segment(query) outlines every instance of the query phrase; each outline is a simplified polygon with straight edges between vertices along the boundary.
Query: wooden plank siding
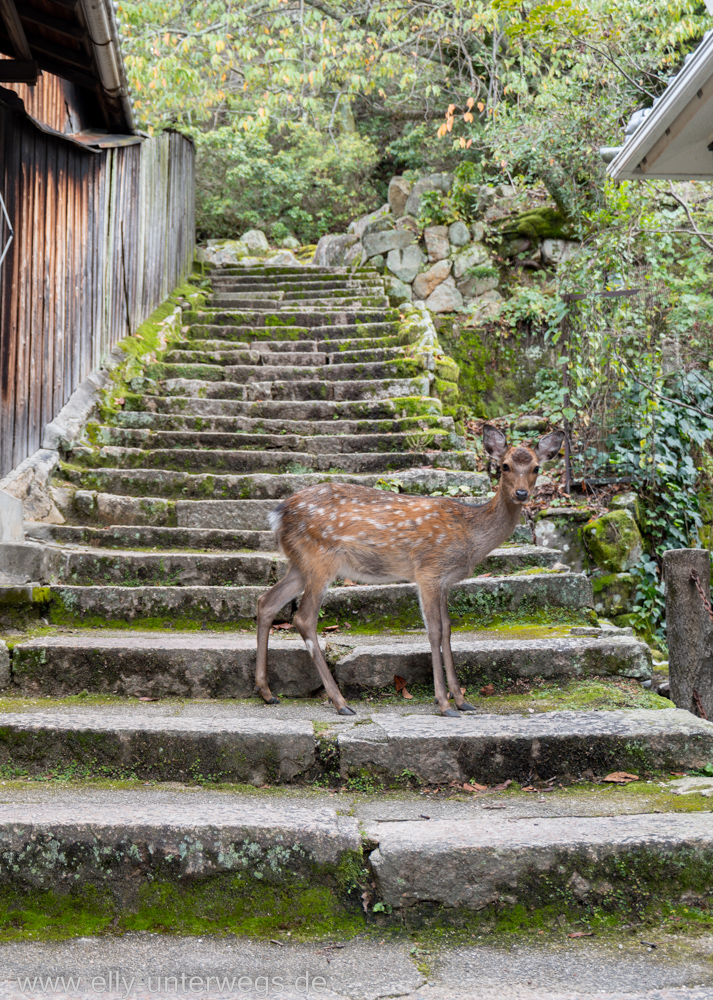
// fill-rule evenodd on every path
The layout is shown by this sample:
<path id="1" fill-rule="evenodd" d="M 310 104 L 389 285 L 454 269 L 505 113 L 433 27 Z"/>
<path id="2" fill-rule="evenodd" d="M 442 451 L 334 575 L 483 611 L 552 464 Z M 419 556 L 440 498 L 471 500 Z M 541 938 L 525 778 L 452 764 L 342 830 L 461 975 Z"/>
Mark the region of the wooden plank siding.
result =
<path id="1" fill-rule="evenodd" d="M 43 427 L 53 419 L 82 379 L 103 360 L 116 343 L 134 331 L 191 269 L 194 244 L 194 152 L 192 143 L 178 133 L 165 133 L 140 144 L 93 152 L 37 128 L 27 117 L 0 101 L 0 188 L 16 235 L 0 270 L 0 477 L 41 446 Z"/>

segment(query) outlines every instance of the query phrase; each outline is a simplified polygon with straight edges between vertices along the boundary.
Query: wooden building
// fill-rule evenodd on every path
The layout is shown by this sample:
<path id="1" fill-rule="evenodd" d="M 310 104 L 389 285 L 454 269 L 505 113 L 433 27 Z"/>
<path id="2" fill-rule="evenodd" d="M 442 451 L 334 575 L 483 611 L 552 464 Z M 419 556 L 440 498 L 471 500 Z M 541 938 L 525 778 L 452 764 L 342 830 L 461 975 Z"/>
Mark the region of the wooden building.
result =
<path id="1" fill-rule="evenodd" d="M 136 132 L 119 43 L 118 26 L 109 0 L 0 0 L 0 478 L 40 446 L 45 425 L 53 419 L 82 379 L 99 365 L 117 341 L 131 334 L 191 269 L 194 244 L 194 151 L 192 142 L 176 132 L 150 138 Z"/>

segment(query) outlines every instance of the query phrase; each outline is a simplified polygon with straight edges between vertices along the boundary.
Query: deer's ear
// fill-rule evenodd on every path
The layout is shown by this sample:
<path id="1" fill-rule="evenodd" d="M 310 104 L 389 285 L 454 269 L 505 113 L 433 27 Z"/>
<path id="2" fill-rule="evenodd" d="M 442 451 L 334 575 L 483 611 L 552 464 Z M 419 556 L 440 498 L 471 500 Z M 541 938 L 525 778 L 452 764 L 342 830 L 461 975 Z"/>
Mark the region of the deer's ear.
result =
<path id="1" fill-rule="evenodd" d="M 483 428 L 483 439 L 484 447 L 488 455 L 497 462 L 500 463 L 508 448 L 506 437 L 499 429 L 494 426 L 486 423 Z"/>
<path id="2" fill-rule="evenodd" d="M 559 452 L 562 446 L 564 439 L 564 432 L 560 430 L 549 433 L 539 440 L 535 450 L 538 458 L 542 462 L 548 461 L 555 457 Z"/>

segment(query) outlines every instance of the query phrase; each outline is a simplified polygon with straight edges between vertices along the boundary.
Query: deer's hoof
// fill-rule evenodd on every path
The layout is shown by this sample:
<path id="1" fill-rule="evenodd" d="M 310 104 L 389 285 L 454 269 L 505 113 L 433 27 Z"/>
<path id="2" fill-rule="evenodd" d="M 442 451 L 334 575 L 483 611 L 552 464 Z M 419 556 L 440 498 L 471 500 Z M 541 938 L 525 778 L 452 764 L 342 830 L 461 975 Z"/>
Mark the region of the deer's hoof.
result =
<path id="1" fill-rule="evenodd" d="M 456 707 L 461 712 L 474 712 L 478 710 L 473 705 L 465 701 Z"/>
<path id="2" fill-rule="evenodd" d="M 280 703 L 278 698 L 274 696 L 273 696 L 269 699 L 264 699 L 264 703 L 267 705 L 276 705 Z"/>
<path id="3" fill-rule="evenodd" d="M 453 709 L 449 708 L 441 712 L 442 716 L 446 717 L 455 718 L 459 718 L 459 712 Z"/>
<path id="4" fill-rule="evenodd" d="M 344 716 L 354 716 L 358 713 L 354 710 L 348 706 L 344 706 L 338 710 L 338 714 Z"/>

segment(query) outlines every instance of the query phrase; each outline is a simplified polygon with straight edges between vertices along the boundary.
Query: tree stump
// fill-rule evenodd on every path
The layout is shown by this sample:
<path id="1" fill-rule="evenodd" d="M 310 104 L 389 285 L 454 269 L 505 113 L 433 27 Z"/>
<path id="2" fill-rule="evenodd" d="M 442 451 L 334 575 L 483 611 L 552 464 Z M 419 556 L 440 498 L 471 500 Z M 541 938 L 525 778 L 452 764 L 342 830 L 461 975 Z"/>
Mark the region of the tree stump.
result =
<path id="1" fill-rule="evenodd" d="M 669 653 L 669 677 L 671 697 L 676 706 L 713 720 L 713 624 L 691 574 L 697 572 L 704 595 L 710 600 L 710 553 L 704 549 L 673 549 L 665 552 L 663 558 L 664 577 L 666 586 L 666 616 Z"/>

